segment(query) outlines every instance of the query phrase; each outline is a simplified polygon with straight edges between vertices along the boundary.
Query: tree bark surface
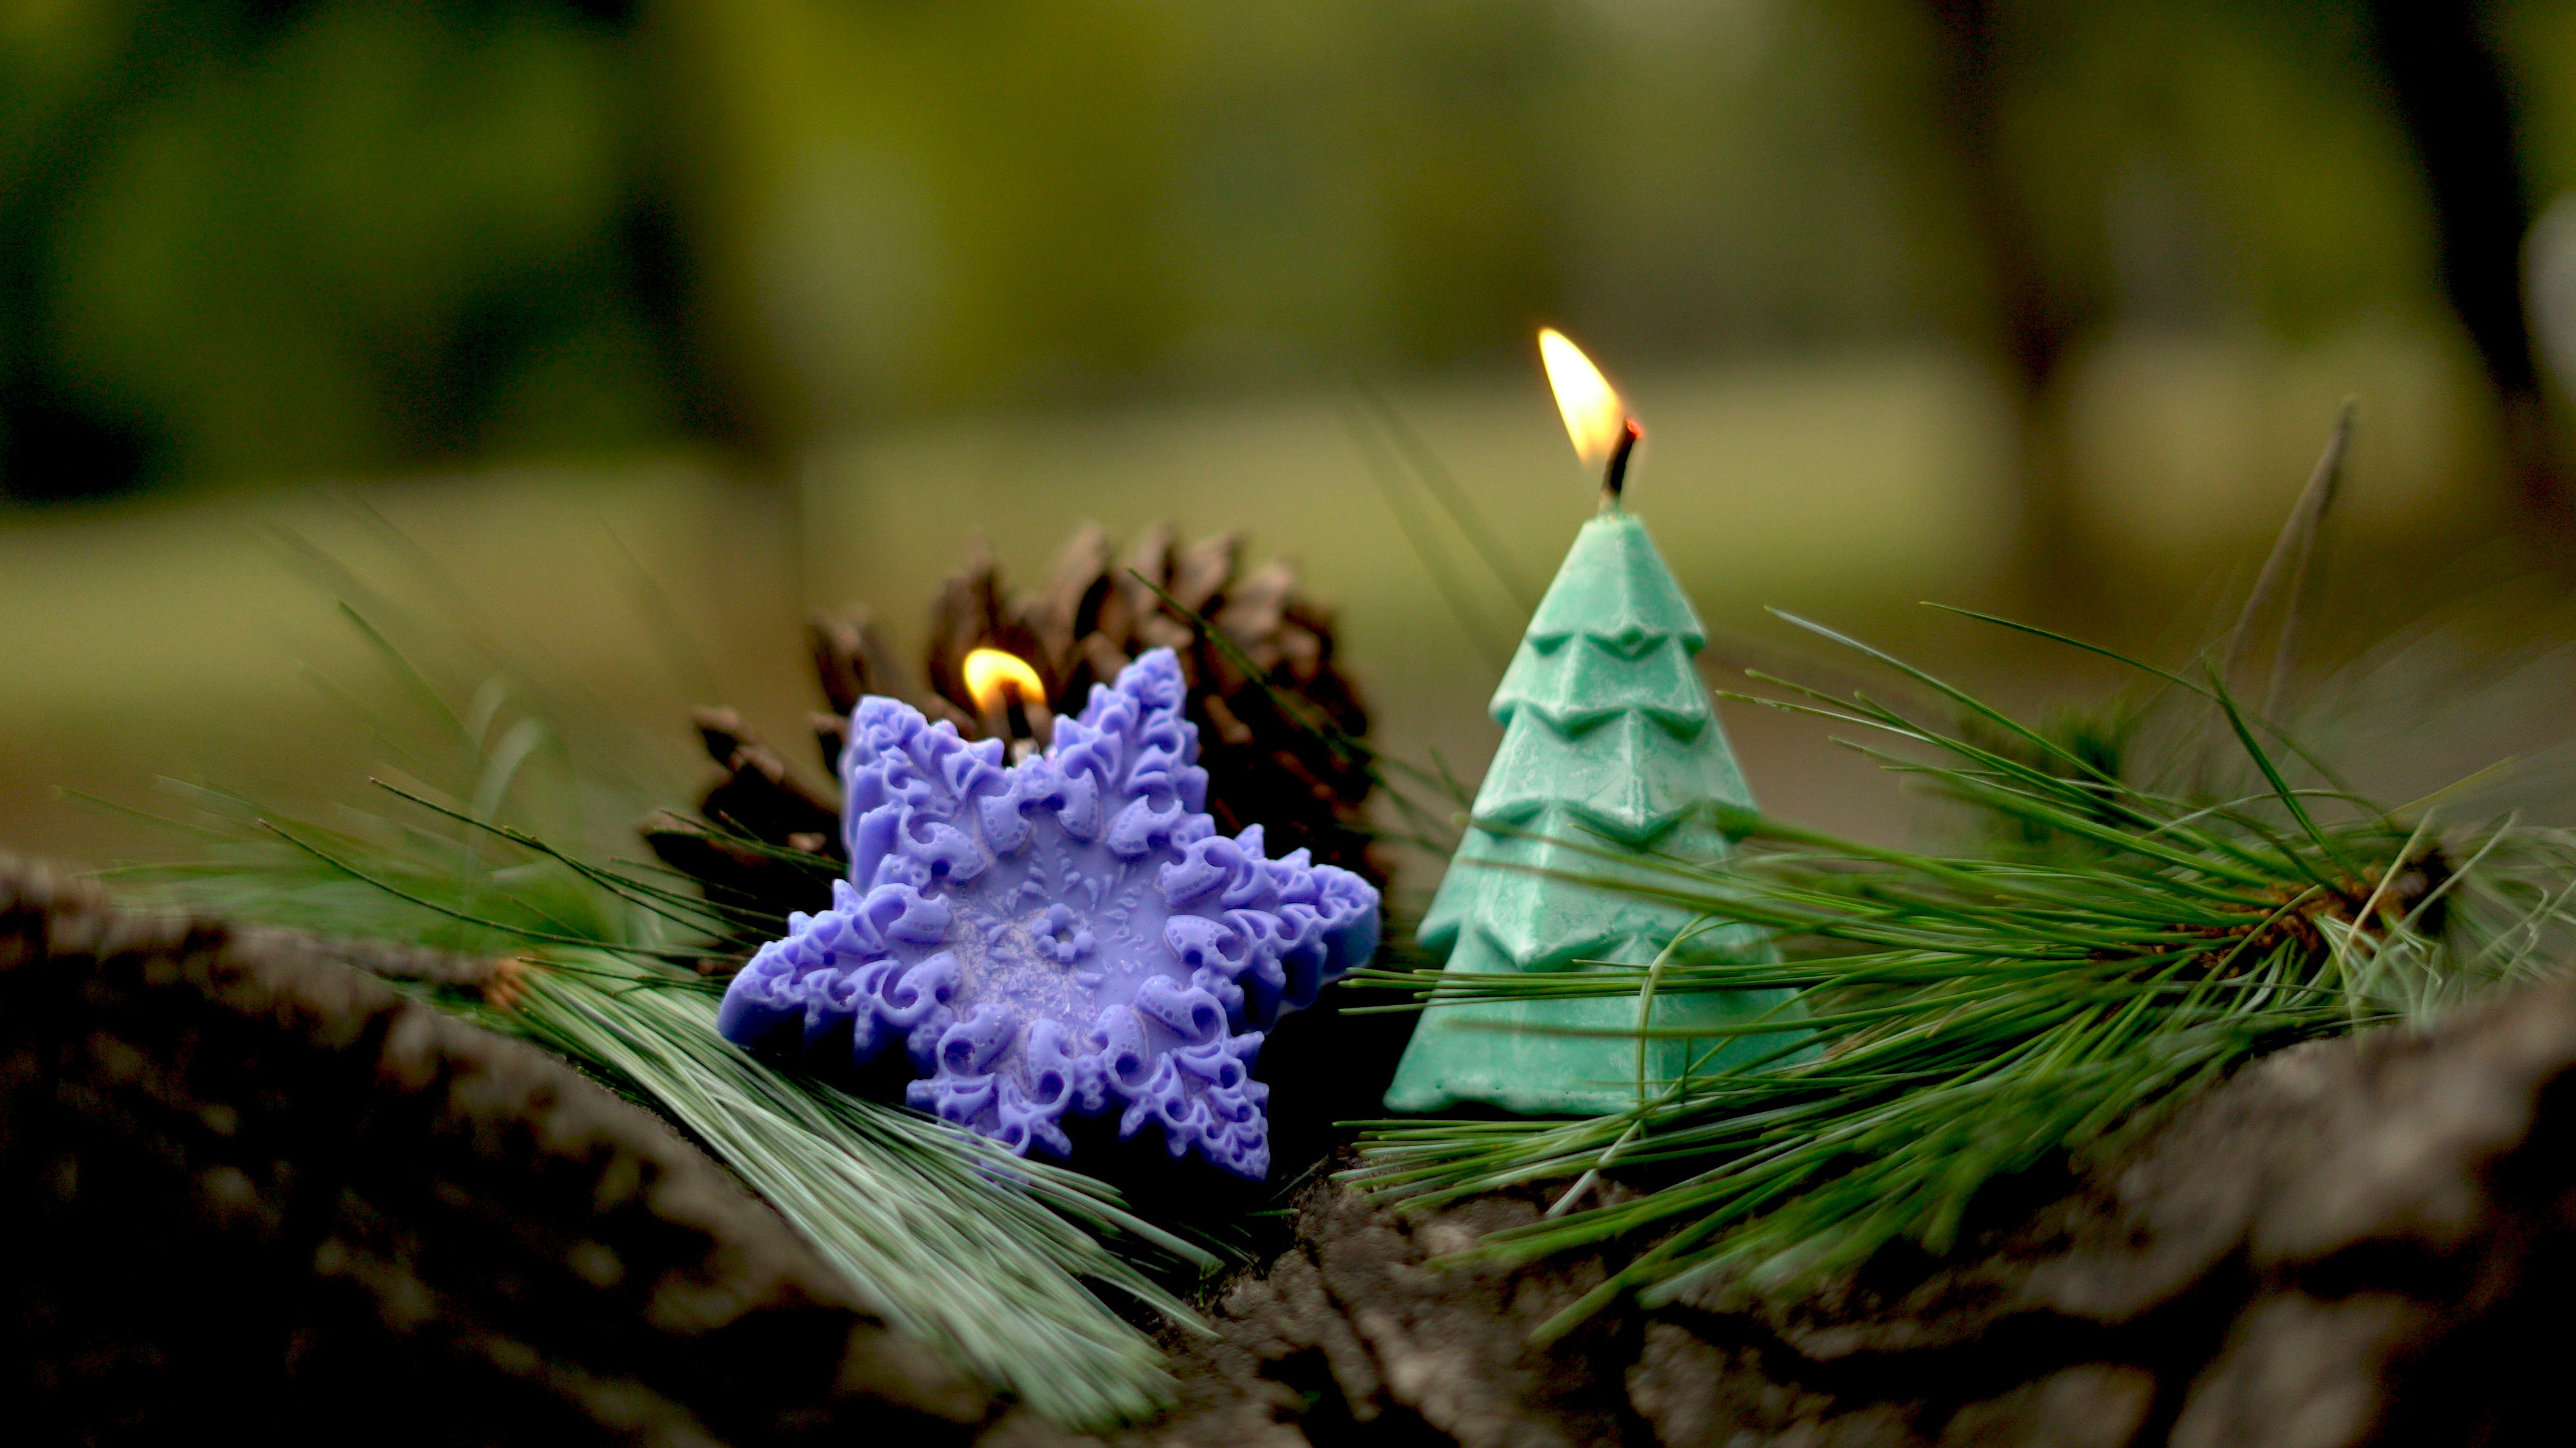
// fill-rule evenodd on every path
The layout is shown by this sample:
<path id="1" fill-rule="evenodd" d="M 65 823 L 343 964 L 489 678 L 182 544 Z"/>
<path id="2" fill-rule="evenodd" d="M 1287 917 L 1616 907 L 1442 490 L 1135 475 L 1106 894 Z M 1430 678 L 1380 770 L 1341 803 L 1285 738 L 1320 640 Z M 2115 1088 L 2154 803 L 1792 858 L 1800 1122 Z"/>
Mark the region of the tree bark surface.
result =
<path id="1" fill-rule="evenodd" d="M 2389 1029 L 2288 1050 L 2256 1063 L 2103 1161 L 2002 1186 L 1981 1209 L 1987 1225 L 1945 1264 L 1888 1252 L 1868 1272 L 1793 1301 L 1756 1300 L 1716 1283 L 1663 1310 L 1606 1313 L 1549 1350 L 1530 1347 L 1529 1332 L 1612 1270 L 1600 1255 L 1509 1269 L 1433 1266 L 1486 1231 L 1534 1220 L 1544 1199 L 1494 1197 L 1411 1218 L 1328 1182 L 1303 1197 L 1296 1248 L 1222 1296 L 1214 1341 L 1175 1344 L 1185 1363 L 1186 1407 L 1129 1440 L 1136 1445 L 1360 1443 L 1536 1448 L 1542 1445 L 2075 1445 L 2231 1448 L 2544 1442 L 2565 1433 L 2554 1369 L 2576 1344 L 2566 1304 L 2576 1283 L 2576 980 L 2525 988 L 2419 1033 Z"/>
<path id="2" fill-rule="evenodd" d="M 1074 1443 L 885 1327 L 776 1217 L 665 1125 L 551 1057 L 413 1001 L 369 973 L 474 984 L 474 961 L 117 911 L 89 889 L 0 860 L 0 1200 L 18 1233 L 0 1263 L 0 1376 L 32 1441 L 160 1440 L 222 1424 L 299 1439 L 358 1432 L 382 1442 L 893 1442 Z M 1228 1284 L 1210 1307 L 1215 1337 L 1172 1336 L 1184 1397 L 1165 1419 L 1115 1436 L 1121 1448 L 1209 1445 L 2104 1445 L 2339 1445 L 2545 1441 L 2564 1434 L 2553 1371 L 2576 1345 L 2565 1304 L 2576 1285 L 2576 979 L 2522 988 L 2421 1032 L 2387 1030 L 2277 1053 L 2082 1167 L 2033 1174 L 1990 1191 L 1968 1246 L 1943 1262 L 1889 1252 L 1863 1274 L 1789 1301 L 1708 1285 L 1668 1308 L 1606 1312 L 1544 1351 L 1529 1333 L 1616 1268 L 1616 1255 L 1567 1256 L 1511 1270 L 1433 1265 L 1491 1230 L 1533 1220 L 1545 1198 L 1499 1194 L 1413 1217 L 1324 1180 L 1298 1198 L 1294 1246 Z"/>
<path id="3" fill-rule="evenodd" d="M 468 1025 L 362 972 L 473 983 L 474 961 L 118 911 L 91 889 L 0 857 L 0 1203 L 14 1230 L 0 1262 L 0 1369 L 12 1442 L 165 1441 L 203 1436 L 391 1444 L 470 1443 L 961 1442 L 1007 1420 L 989 1391 L 878 1321 L 775 1215 L 661 1123 L 543 1052 Z"/>

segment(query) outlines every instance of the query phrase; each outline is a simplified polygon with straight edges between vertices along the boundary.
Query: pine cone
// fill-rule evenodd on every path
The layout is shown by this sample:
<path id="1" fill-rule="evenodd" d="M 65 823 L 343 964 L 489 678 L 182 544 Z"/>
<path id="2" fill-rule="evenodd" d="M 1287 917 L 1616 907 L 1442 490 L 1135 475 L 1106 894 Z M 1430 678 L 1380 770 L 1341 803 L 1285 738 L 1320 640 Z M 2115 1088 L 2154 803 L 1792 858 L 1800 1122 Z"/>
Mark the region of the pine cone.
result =
<path id="1" fill-rule="evenodd" d="M 697 880 L 710 900 L 744 916 L 738 940 L 746 949 L 778 934 L 789 911 L 823 909 L 830 900 L 830 882 L 847 867 L 836 788 L 816 789 L 797 776 L 781 755 L 748 734 L 731 708 L 699 708 L 691 715 L 707 754 L 724 771 L 700 799 L 697 819 L 659 810 L 639 827 L 648 846 L 664 864 Z M 898 670 L 864 609 L 842 616 L 815 614 L 808 624 L 818 682 L 832 712 L 809 716 L 826 780 L 835 781 L 849 714 L 867 693 L 906 695 Z"/>
<path id="2" fill-rule="evenodd" d="M 1229 833 L 1259 822 L 1273 854 L 1304 847 L 1317 862 L 1342 866 L 1382 885 L 1384 872 L 1369 859 L 1364 807 L 1372 783 L 1365 759 L 1339 742 L 1363 737 L 1369 721 L 1352 685 L 1335 665 L 1332 616 L 1297 593 L 1293 567 L 1276 559 L 1238 580 L 1240 537 L 1227 533 L 1179 549 L 1171 524 L 1151 528 L 1117 562 L 1104 530 L 1087 524 L 1068 541 L 1039 592 L 1008 600 L 988 548 L 976 543 L 964 571 L 949 580 L 935 609 L 927 662 L 931 706 L 971 738 L 986 732 L 963 681 L 963 660 L 976 647 L 1002 648 L 1035 666 L 1057 714 L 1079 713 L 1094 683 L 1109 683 L 1131 658 L 1154 647 L 1173 647 L 1181 661 L 1209 782 L 1209 811 Z M 1209 624 L 1204 633 L 1156 594 Z"/>
<path id="3" fill-rule="evenodd" d="M 1369 856 L 1363 807 L 1372 784 L 1365 759 L 1339 743 L 1363 737 L 1369 720 L 1351 684 L 1335 665 L 1332 617 L 1297 593 L 1293 568 L 1276 559 L 1238 581 L 1239 537 L 1227 533 L 1180 549 L 1168 523 L 1150 530 L 1118 561 L 1103 530 L 1087 524 L 1068 541 L 1040 592 L 1008 598 L 988 547 L 979 541 L 934 606 L 925 695 L 910 691 L 864 609 L 810 621 L 817 676 L 832 713 L 811 718 L 826 777 L 835 780 L 848 714 L 867 693 L 903 698 L 975 739 L 988 732 L 963 679 L 963 660 L 976 647 L 1002 648 L 1033 665 L 1057 714 L 1079 714 L 1094 683 L 1108 683 L 1136 654 L 1168 646 L 1179 656 L 1209 780 L 1208 811 L 1229 834 L 1259 822 L 1273 856 L 1298 847 L 1382 885 L 1385 874 Z M 700 881 L 710 899 L 745 913 L 744 944 L 768 938 L 790 910 L 820 910 L 846 861 L 835 796 L 804 783 L 777 752 L 749 736 L 730 709 L 699 709 L 693 717 L 707 753 L 725 772 L 699 802 L 700 820 L 658 811 L 641 829 L 663 863 Z M 1155 588 L 1212 628 L 1208 637 L 1164 603 Z"/>

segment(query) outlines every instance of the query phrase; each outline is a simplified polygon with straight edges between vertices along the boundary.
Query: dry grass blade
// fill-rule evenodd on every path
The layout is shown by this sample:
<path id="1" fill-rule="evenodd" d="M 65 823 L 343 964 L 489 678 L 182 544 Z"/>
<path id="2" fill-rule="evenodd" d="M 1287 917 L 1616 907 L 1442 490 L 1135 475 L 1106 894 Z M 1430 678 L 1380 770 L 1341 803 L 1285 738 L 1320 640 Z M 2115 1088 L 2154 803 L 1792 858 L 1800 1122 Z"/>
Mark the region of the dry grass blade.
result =
<path id="1" fill-rule="evenodd" d="M 2326 444 L 2264 564 L 2220 652 L 2217 665 L 2222 678 L 2231 675 L 2259 618 L 2278 604 L 2281 616 L 2261 715 L 2276 718 L 2295 664 L 2301 609 L 2309 570 L 2327 516 L 2335 501 L 2356 424 L 2357 405 L 2348 399 L 2341 407 Z"/>

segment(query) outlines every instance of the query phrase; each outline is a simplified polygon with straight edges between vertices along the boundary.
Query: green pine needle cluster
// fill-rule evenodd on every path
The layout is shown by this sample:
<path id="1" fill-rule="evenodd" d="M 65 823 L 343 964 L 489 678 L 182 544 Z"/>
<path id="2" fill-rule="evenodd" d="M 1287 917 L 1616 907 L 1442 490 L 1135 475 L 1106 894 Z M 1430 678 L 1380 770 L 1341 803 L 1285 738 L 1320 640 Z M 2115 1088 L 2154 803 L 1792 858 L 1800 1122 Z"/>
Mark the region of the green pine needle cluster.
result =
<path id="1" fill-rule="evenodd" d="M 577 676 L 537 640 L 482 617 L 389 523 L 357 509 L 363 562 L 289 534 L 279 540 L 288 559 L 329 593 L 378 666 L 356 681 L 310 673 L 323 698 L 355 715 L 381 759 L 378 804 L 336 802 L 300 810 L 174 781 L 182 818 L 141 817 L 189 839 L 188 860 L 104 872 L 141 897 L 236 920 L 438 947 L 501 964 L 489 988 L 408 986 L 436 1005 L 547 1048 L 676 1125 L 763 1197 L 885 1318 L 1060 1425 L 1091 1430 L 1148 1417 L 1169 1401 L 1172 1381 L 1154 1341 L 1129 1318 L 1199 1324 L 1162 1282 L 1192 1280 L 1222 1265 L 1208 1250 L 1128 1211 L 1116 1190 L 1079 1172 L 1014 1158 L 980 1138 L 900 1106 L 858 1098 L 803 1073 L 783 1072 L 723 1042 L 713 1025 L 722 985 L 696 968 L 730 954 L 720 941 L 784 926 L 658 866 L 609 853 L 647 809 L 667 803 L 643 728 L 562 681 Z M 674 634 L 675 675 L 701 681 L 707 672 Z"/>
<path id="2" fill-rule="evenodd" d="M 1697 919 L 1652 965 L 1488 975 L 1381 967 L 1354 983 L 1411 991 L 1413 1008 L 1544 997 L 1634 998 L 1638 1052 L 1633 1106 L 1582 1120 L 1412 1120 L 1365 1123 L 1358 1183 L 1417 1204 L 1548 1183 L 1554 1210 L 1473 1250 L 1506 1261 L 1617 1241 L 1635 1249 L 1625 1268 L 1546 1327 L 1552 1335 L 1630 1293 L 1657 1302 L 1716 1272 L 1775 1286 L 1854 1266 L 1899 1241 L 1946 1250 L 1991 1182 L 2098 1144 L 2266 1050 L 2375 1023 L 2417 1020 L 2484 985 L 2537 973 L 2576 934 L 2576 833 L 2465 815 L 2464 790 L 2390 809 L 2368 803 L 2231 694 L 2220 679 L 2266 599 L 2295 598 L 2332 488 L 2347 419 L 2236 629 L 2200 678 L 2139 665 L 2157 694 L 2102 716 L 2066 715 L 2035 729 L 1925 673 L 1818 628 L 1900 674 L 1929 703 L 1904 708 L 1801 691 L 1768 702 L 1878 735 L 1866 752 L 1985 822 L 1980 843 L 1950 855 L 1875 849 L 1745 810 L 1715 809 L 1713 823 L 1739 846 L 1725 863 L 1672 858 L 1607 879 L 1554 871 L 1571 886 L 1643 893 Z M 1007 1158 L 969 1134 L 771 1067 L 723 1044 L 712 1028 L 717 988 L 693 967 L 765 920 L 661 869 L 547 843 L 592 841 L 581 820 L 668 802 L 634 765 L 596 757 L 635 726 L 531 683 L 562 671 L 493 669 L 487 631 L 458 626 L 459 597 L 425 625 L 323 550 L 293 545 L 386 664 L 392 691 L 317 684 L 361 712 L 402 782 L 395 809 L 338 808 L 322 823 L 194 789 L 199 862 L 138 873 L 200 909 L 331 933 L 419 942 L 513 963 L 489 992 L 420 988 L 440 1005 L 553 1049 L 691 1133 L 777 1208 L 890 1319 L 1060 1423 L 1089 1428 L 1140 1417 L 1167 1400 L 1169 1381 L 1152 1343 L 1094 1293 L 1102 1287 L 1187 1324 L 1156 1276 L 1216 1265 L 1205 1252 L 1128 1212 L 1111 1189 L 1076 1173 Z M 1383 835 L 1445 857 L 1471 791 L 1444 768 L 1413 769 L 1332 734 L 1281 696 L 1283 712 L 1368 761 L 1397 820 Z M 1786 992 L 1789 1003 L 1721 1034 L 1691 1030 L 1693 1066 L 1668 1080 L 1647 1075 L 1649 1006 L 1660 993 Z M 1455 491 L 1423 482 L 1516 599 L 1516 574 Z M 2144 742 L 2180 719 L 2180 772 L 2150 769 Z M 1759 945 L 1720 950 L 1717 925 L 1760 926 Z M 1746 1035 L 1765 1039 L 1754 1061 L 1712 1064 Z M 2269 697 L 2279 696 L 2294 636 L 2284 625 Z M 1419 472 L 1421 449 L 1398 432 L 1391 450 Z"/>
<path id="3" fill-rule="evenodd" d="M 2199 679 L 2135 663 L 2161 692 L 2153 705 L 2046 730 L 2029 727 L 1943 681 L 1821 628 L 1814 631 L 1899 671 L 1937 707 L 1904 712 L 1866 697 L 1762 699 L 1880 737 L 1863 752 L 1989 821 L 1987 848 L 1952 856 L 1865 847 L 1746 810 L 1718 809 L 1717 824 L 1742 847 L 1724 864 L 1665 859 L 1648 882 L 1562 879 L 1669 901 L 1701 921 L 1656 963 L 1548 974 L 1372 971 L 1372 983 L 1409 989 L 1420 1005 L 1569 996 L 1634 996 L 1642 1028 L 1648 998 L 1674 993 L 1794 990 L 1790 1004 L 1720 1035 L 1694 1029 L 1698 1066 L 1670 1080 L 1639 1079 L 1633 1107 L 1590 1119 L 1371 1122 L 1353 1181 L 1422 1205 L 1531 1184 L 1570 1183 L 1543 1220 L 1484 1239 L 1474 1254 L 1508 1262 L 1620 1240 L 1638 1245 L 1628 1265 L 1541 1331 L 1552 1336 L 1631 1292 L 1653 1304 L 1714 1273 L 1760 1288 L 1793 1285 L 1860 1264 L 1894 1241 L 1947 1251 L 1987 1184 L 2096 1143 L 2141 1113 L 2286 1043 L 2422 1016 L 2482 985 L 2530 975 L 2561 956 L 2576 921 L 2576 834 L 2508 818 L 2448 825 L 2440 798 L 2386 810 L 2360 799 L 2242 710 L 2211 668 Z M 2127 756 L 2148 720 L 2196 718 L 2225 754 L 2201 750 L 2199 775 L 2247 779 L 2242 791 L 2172 793 L 2135 781 Z M 1727 920 L 1761 925 L 1782 953 L 1701 950 L 1696 931 Z M 1712 1068 L 1719 1049 L 1749 1034 L 1769 1041 L 1756 1063 Z M 1642 1189 L 1590 1198 L 1604 1172 Z"/>
<path id="4" fill-rule="evenodd" d="M 885 1318 L 1061 1424 L 1096 1427 L 1147 1417 L 1169 1400 L 1169 1377 L 1156 1346 L 1094 1293 L 1096 1285 L 1181 1324 L 1196 1321 L 1145 1267 L 1214 1269 L 1215 1257 L 1126 1211 L 1115 1191 L 1083 1174 L 1021 1159 L 916 1112 L 855 1097 L 804 1074 L 783 1072 L 728 1045 L 714 1029 L 721 984 L 691 969 L 721 913 L 639 865 L 592 866 L 508 827 L 479 825 L 453 804 L 402 788 L 419 821 L 341 810 L 337 827 L 286 818 L 237 798 L 191 789 L 210 849 L 201 863 L 117 871 L 126 880 L 225 916 L 436 946 L 502 962 L 491 982 L 476 990 L 413 986 L 436 1004 L 559 1053 L 684 1130 L 780 1212 Z"/>

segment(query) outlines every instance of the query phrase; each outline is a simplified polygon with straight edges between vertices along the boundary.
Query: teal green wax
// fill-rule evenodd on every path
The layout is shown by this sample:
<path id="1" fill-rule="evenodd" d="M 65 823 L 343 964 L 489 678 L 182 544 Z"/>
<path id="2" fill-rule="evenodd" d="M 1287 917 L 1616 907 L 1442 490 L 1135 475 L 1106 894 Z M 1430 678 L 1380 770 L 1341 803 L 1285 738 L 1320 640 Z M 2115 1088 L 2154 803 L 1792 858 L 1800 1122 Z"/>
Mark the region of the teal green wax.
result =
<path id="1" fill-rule="evenodd" d="M 1557 875 L 1653 880 L 1639 864 L 1653 854 L 1704 863 L 1729 849 L 1701 806 L 1716 800 L 1749 807 L 1751 797 L 1693 661 L 1706 635 L 1639 519 L 1612 508 L 1586 523 L 1541 604 L 1490 706 L 1506 735 L 1475 800 L 1473 819 L 1418 934 L 1451 972 L 1571 971 L 1579 960 L 1648 964 L 1695 918 L 1691 912 Z M 1385 1100 L 1389 1110 L 1420 1113 L 1480 1102 L 1521 1114 L 1601 1114 L 1635 1103 L 1641 1080 L 1636 1039 L 1537 1034 L 1510 1026 L 1636 1029 L 1640 1006 L 1635 996 L 1433 1007 L 1424 1014 Z M 1778 1036 L 1658 1040 L 1647 1045 L 1644 1087 L 1653 1094 L 1698 1060 L 1702 1069 L 1776 1051 Z M 1657 997 L 1650 1025 L 1677 1030 L 1742 1022 L 1780 1004 L 1781 993 Z M 1689 948 L 1759 949 L 1758 932 L 1733 924 L 1694 937 Z"/>

